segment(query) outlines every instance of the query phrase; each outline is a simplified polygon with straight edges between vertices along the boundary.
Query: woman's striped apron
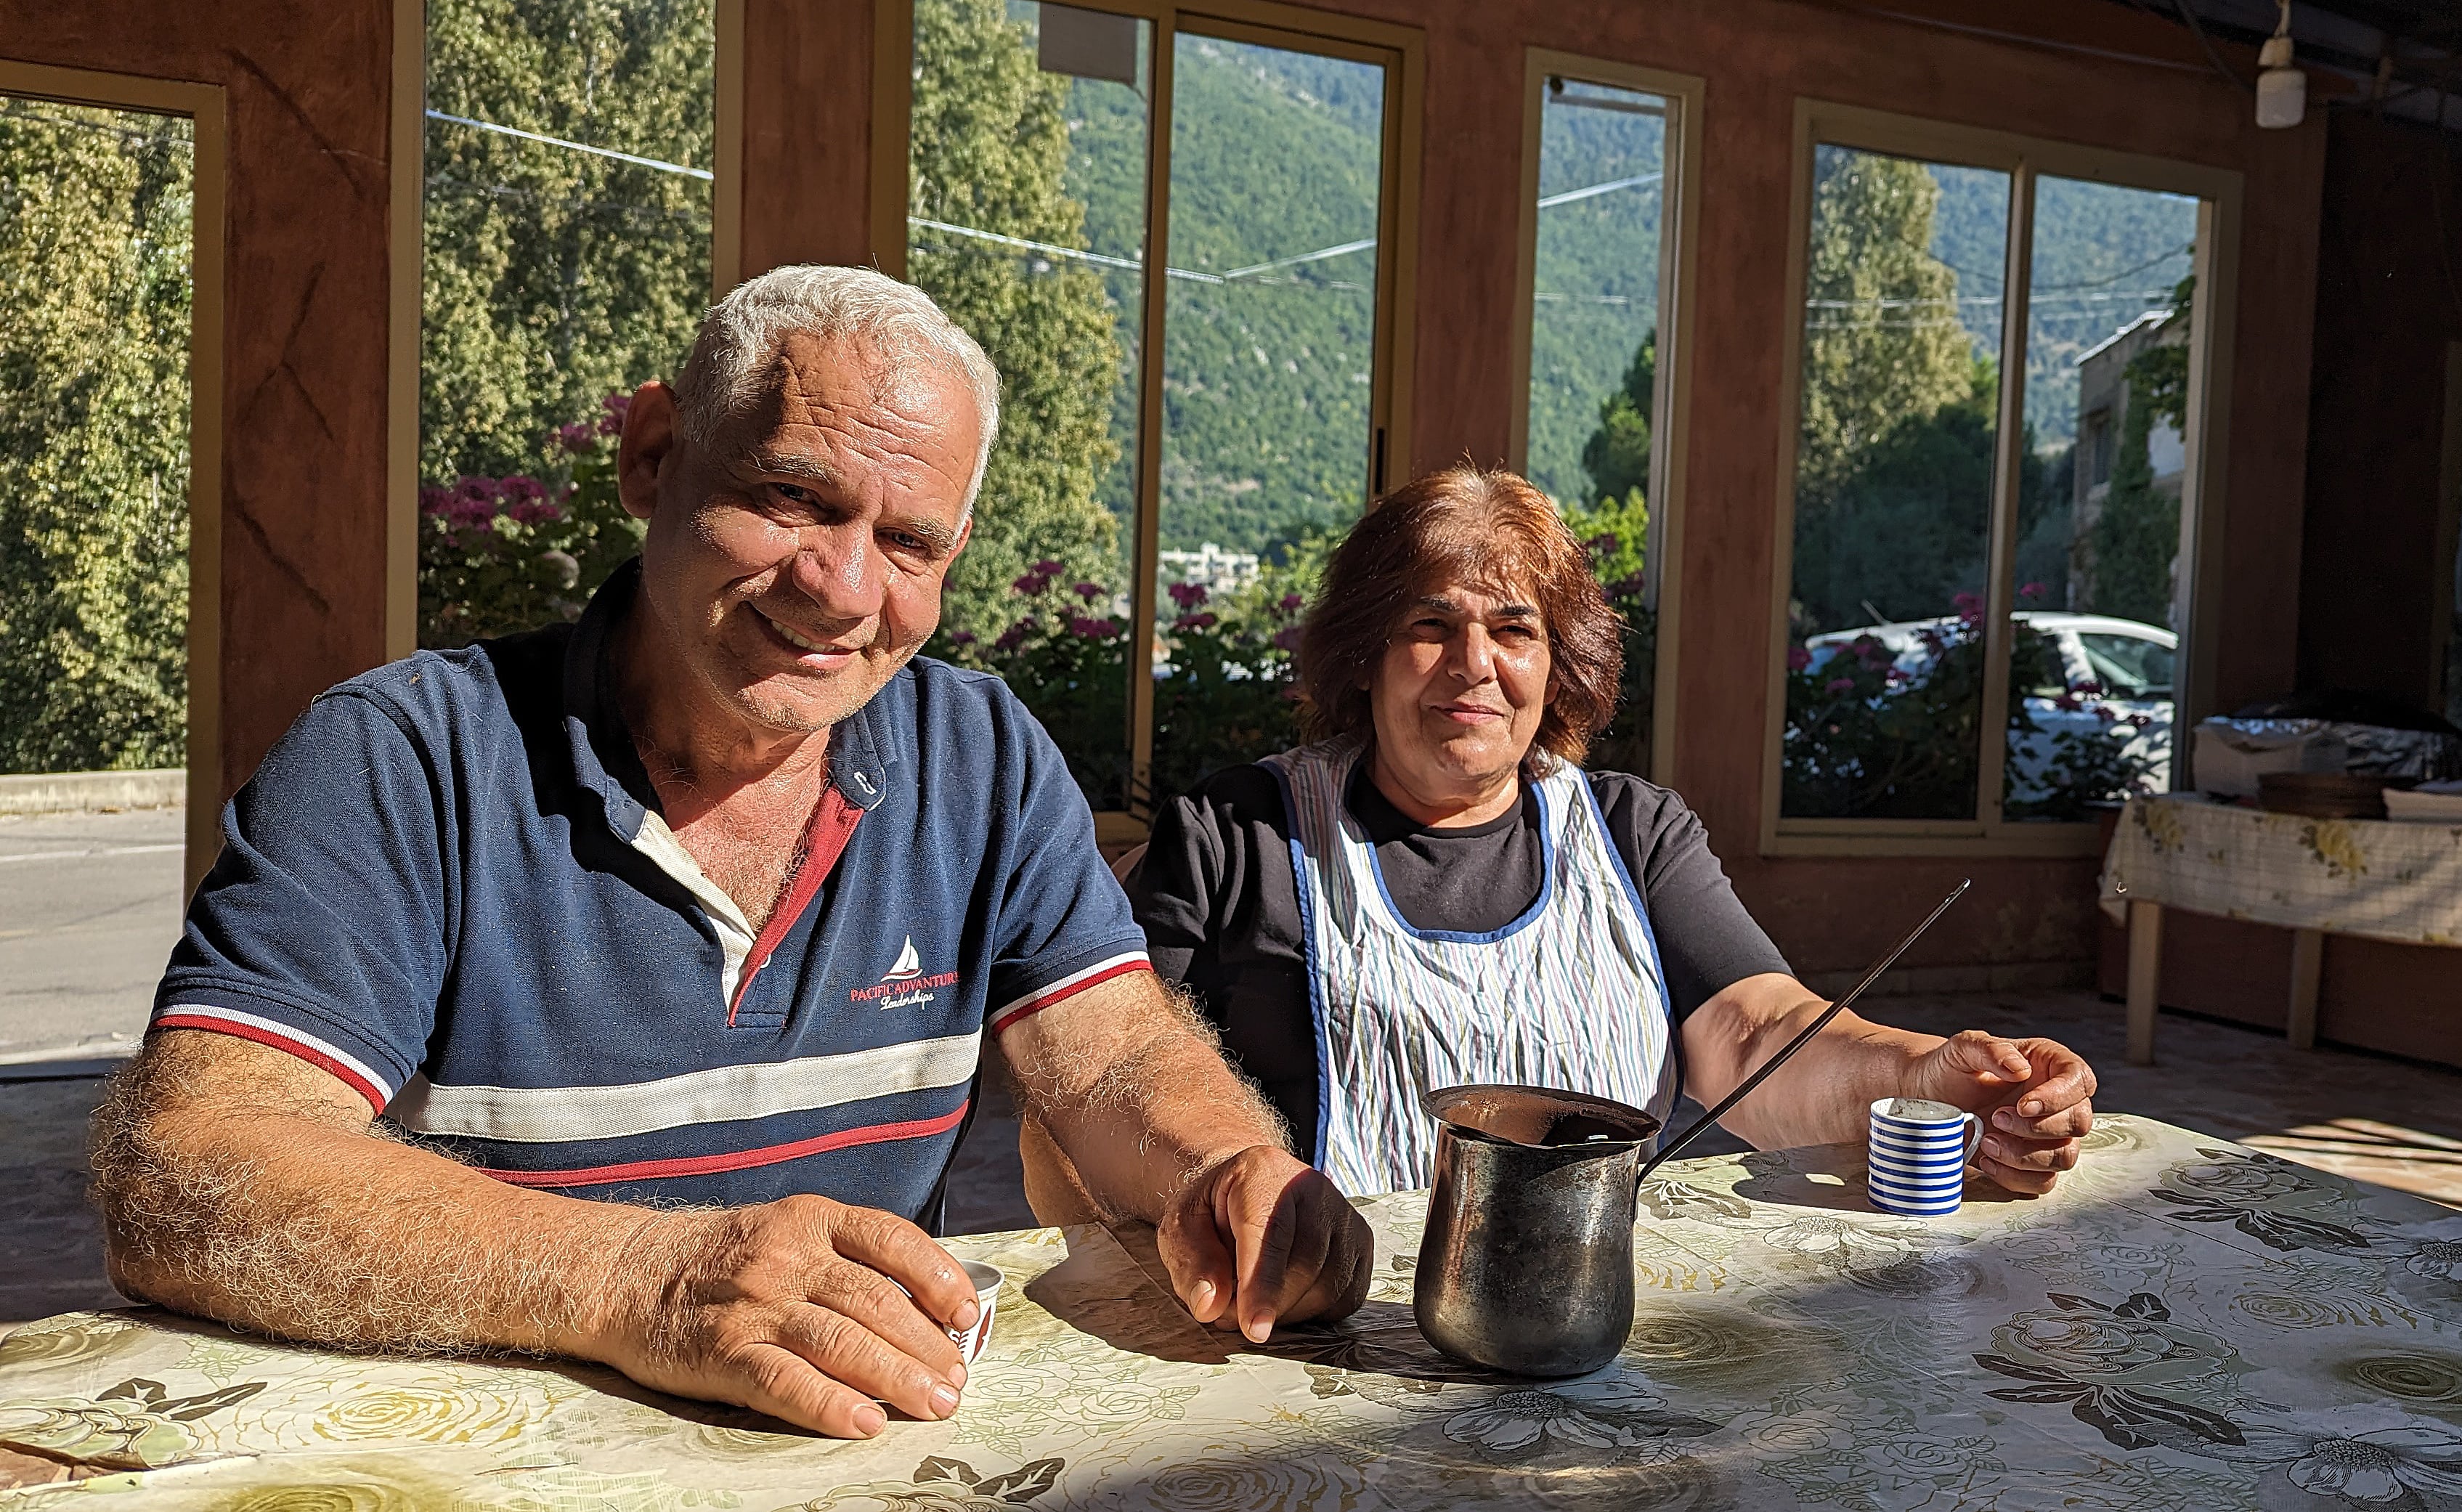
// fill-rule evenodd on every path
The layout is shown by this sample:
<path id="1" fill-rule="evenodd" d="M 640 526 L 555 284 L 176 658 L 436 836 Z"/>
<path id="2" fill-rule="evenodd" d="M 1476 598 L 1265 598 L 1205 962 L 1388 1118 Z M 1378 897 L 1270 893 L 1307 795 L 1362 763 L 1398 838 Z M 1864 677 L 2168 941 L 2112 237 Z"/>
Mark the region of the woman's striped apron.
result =
<path id="1" fill-rule="evenodd" d="M 1536 782 L 1544 853 L 1542 893 L 1523 916 L 1489 934 L 1415 930 L 1399 916 L 1384 885 L 1373 848 L 1342 801 L 1364 746 L 1353 739 L 1297 748 L 1263 761 L 1282 782 L 1304 930 L 1319 1063 L 1319 1125 L 1314 1134 L 1314 1160 L 1349 1195 L 1423 1188 L 1432 1182 L 1436 1126 L 1419 1106 L 1423 1091 L 1462 1083 L 1517 1083 L 1603 1094 L 1667 1117 L 1678 1093 L 1662 974 L 1646 910 L 1581 768 L 1558 761 Z"/>

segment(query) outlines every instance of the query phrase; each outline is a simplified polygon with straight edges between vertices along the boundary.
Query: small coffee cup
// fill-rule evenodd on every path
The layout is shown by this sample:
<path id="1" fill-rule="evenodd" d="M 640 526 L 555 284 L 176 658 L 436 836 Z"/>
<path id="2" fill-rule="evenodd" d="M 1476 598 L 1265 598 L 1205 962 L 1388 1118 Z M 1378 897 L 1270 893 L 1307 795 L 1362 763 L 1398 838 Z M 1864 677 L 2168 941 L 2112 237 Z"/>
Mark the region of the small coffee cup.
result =
<path id="1" fill-rule="evenodd" d="M 1945 1216 L 1959 1210 L 1966 1170 L 1982 1134 L 1978 1117 L 1943 1102 L 1892 1096 L 1870 1103 L 1867 1173 L 1868 1193 L 1874 1208 L 1895 1215 L 1914 1217 Z"/>
<path id="2" fill-rule="evenodd" d="M 948 1336 L 958 1345 L 962 1362 L 969 1367 L 973 1365 L 990 1337 L 999 1296 L 1004 1278 L 1000 1268 L 980 1262 L 967 1261 L 960 1263 L 975 1289 L 979 1307 L 979 1316 L 971 1329 L 948 1329 Z"/>

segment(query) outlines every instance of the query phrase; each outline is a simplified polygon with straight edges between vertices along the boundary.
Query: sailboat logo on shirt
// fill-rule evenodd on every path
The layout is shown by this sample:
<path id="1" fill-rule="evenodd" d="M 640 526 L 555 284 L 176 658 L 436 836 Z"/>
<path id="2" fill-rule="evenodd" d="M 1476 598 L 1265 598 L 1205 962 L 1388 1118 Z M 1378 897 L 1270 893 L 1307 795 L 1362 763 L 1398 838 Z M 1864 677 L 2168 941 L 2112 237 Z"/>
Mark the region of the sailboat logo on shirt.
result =
<path id="1" fill-rule="evenodd" d="M 892 966 L 876 984 L 850 989 L 850 1001 L 888 1009 L 920 1006 L 935 1001 L 938 990 L 957 985 L 961 975 L 954 970 L 924 975 L 919 956 L 910 935 L 906 937 Z"/>
<path id="2" fill-rule="evenodd" d="M 906 937 L 901 950 L 893 965 L 882 980 L 886 982 L 902 982 L 911 980 L 920 975 L 919 959 L 910 936 Z"/>

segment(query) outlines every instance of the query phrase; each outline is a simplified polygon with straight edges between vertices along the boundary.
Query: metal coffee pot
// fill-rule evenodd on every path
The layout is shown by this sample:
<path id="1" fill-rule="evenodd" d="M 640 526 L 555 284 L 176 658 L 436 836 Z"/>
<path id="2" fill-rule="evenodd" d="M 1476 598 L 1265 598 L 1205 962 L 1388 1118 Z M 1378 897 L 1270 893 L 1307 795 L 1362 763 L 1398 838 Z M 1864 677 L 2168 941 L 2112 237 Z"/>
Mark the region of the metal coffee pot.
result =
<path id="1" fill-rule="evenodd" d="M 1630 1332 L 1634 1316 L 1633 1246 L 1639 1180 L 1691 1143 L 1849 1006 L 1968 889 L 1962 880 L 1927 918 L 1843 995 L 1685 1131 L 1660 1148 L 1660 1118 L 1609 1098 L 1526 1086 L 1470 1084 L 1428 1091 L 1421 1105 L 1439 1125 L 1429 1209 L 1415 1272 L 1415 1304 L 1418 1328 L 1432 1345 L 1460 1362 L 1515 1374 L 1550 1377 L 1583 1374 L 1613 1360 Z"/>
<path id="2" fill-rule="evenodd" d="M 1638 1167 L 1656 1143 L 1660 1119 L 1622 1103 L 1580 1093 L 1514 1086 L 1469 1085 L 1430 1091 L 1422 1104 L 1438 1124 L 1433 1192 L 1415 1273 L 1415 1306 L 1419 1329 L 1438 1350 L 1461 1361 L 1516 1374 L 1551 1377 L 1583 1374 L 1614 1358 L 1633 1322 L 1633 1237 Z"/>

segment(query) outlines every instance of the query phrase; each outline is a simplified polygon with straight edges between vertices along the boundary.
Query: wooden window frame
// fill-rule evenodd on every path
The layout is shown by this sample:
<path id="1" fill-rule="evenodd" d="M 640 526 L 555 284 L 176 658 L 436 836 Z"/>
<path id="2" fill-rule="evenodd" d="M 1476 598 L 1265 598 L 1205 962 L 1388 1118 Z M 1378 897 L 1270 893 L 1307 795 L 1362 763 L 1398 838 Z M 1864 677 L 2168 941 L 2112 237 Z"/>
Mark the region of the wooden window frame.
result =
<path id="1" fill-rule="evenodd" d="M 1670 103 L 1662 167 L 1657 316 L 1658 353 L 1652 406 L 1645 598 L 1655 619 L 1650 776 L 1673 771 L 1680 617 L 1680 558 L 1689 426 L 1689 384 L 1699 195 L 1700 126 L 1706 83 L 1700 76 L 1531 46 L 1526 51 L 1517 283 L 1523 314 L 1516 324 L 1510 357 L 1512 391 L 1517 398 L 1508 441 L 1508 466 L 1526 472 L 1540 180 L 1546 80 L 1551 76 L 1654 95 Z"/>
<path id="2" fill-rule="evenodd" d="M 1183 5 L 1167 0 L 1065 0 L 1076 6 L 1151 22 L 1145 235 L 1148 269 L 1158 267 L 1168 243 L 1175 44 L 1180 32 L 1372 63 L 1387 68 L 1378 214 L 1377 282 L 1369 419 L 1368 502 L 1408 475 L 1425 56 L 1420 30 L 1264 0 L 1210 0 Z M 875 0 L 874 123 L 869 217 L 875 265 L 895 277 L 905 277 L 910 183 L 914 16 L 912 0 Z M 1151 275 L 1142 280 L 1135 513 L 1131 526 L 1132 670 L 1151 668 L 1155 647 L 1166 280 Z M 1155 692 L 1152 677 L 1132 674 L 1129 693 L 1130 808 L 1095 813 L 1098 839 L 1107 844 L 1140 841 L 1151 819 Z"/>
<path id="3" fill-rule="evenodd" d="M 0 59 L 0 93 L 64 103 L 186 118 L 192 124 L 191 305 L 189 344 L 187 681 L 184 892 L 193 892 L 218 853 L 222 773 L 222 485 L 226 422 L 224 397 L 226 322 L 227 104 L 222 86 Z"/>
<path id="4" fill-rule="evenodd" d="M 2206 710 L 2214 689 L 2229 422 L 2232 352 L 2243 180 L 2237 171 L 1800 97 L 1796 102 L 1779 442 L 1763 731 L 1760 853 L 1766 855 L 2089 856 L 2101 852 L 2097 824 L 2005 820 L 1999 810 L 2008 743 L 1998 720 L 1982 717 L 1976 817 L 1970 820 L 1782 818 L 1785 649 L 1789 641 L 1797 455 L 1801 429 L 1803 328 L 1815 150 L 1829 145 L 2008 173 L 2011 185 L 2001 349 L 2003 356 L 1987 552 L 1984 711 L 2005 707 L 2014 594 L 2017 501 L 2024 411 L 2023 356 L 2028 324 L 2035 180 L 2051 176 L 2192 197 L 2200 201 L 2193 270 L 2198 288 L 2190 333 L 2189 387 L 2194 401 L 2186 419 L 2179 584 L 2185 646 L 2174 699 L 2172 779 L 2177 786 L 2187 768 L 2188 731 Z M 2020 355 L 2014 380 L 2007 355 Z"/>

